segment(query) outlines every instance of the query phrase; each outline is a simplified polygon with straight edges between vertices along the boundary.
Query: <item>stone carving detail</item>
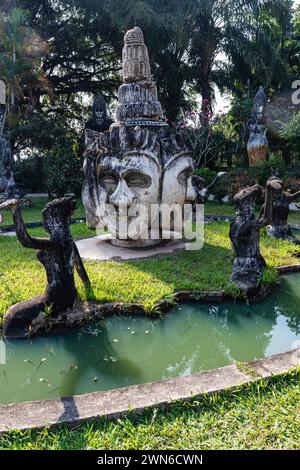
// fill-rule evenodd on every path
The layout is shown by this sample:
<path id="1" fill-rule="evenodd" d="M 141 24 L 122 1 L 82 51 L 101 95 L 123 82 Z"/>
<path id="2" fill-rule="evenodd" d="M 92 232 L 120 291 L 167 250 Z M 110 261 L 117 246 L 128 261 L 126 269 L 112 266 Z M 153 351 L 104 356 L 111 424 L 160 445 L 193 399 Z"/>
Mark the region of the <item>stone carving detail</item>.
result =
<path id="1" fill-rule="evenodd" d="M 33 238 L 28 233 L 21 214 L 21 207 L 24 201 L 18 200 L 8 200 L 0 205 L 0 209 L 11 209 L 13 216 L 16 233 L 20 242 L 24 247 L 38 250 L 37 257 L 44 267 L 47 275 L 47 285 L 45 293 L 35 298 L 17 304 L 9 308 L 6 314 L 3 325 L 3 334 L 8 337 L 29 337 L 32 326 L 39 315 L 44 314 L 48 308 L 51 317 L 67 311 L 67 309 L 72 308 L 77 297 L 77 293 L 74 278 L 74 264 L 86 288 L 90 289 L 89 279 L 71 234 L 69 226 L 72 214 L 76 207 L 76 202 L 70 198 L 61 198 L 48 203 L 43 211 L 43 221 L 45 230 L 49 233 L 51 239 Z"/>
<path id="2" fill-rule="evenodd" d="M 181 136 L 168 126 L 163 118 L 162 109 L 157 97 L 156 86 L 151 80 L 148 52 L 144 42 L 143 34 L 138 27 L 126 32 L 123 53 L 123 83 L 119 90 L 119 102 L 117 110 L 118 121 L 110 126 L 110 130 L 102 133 L 86 130 L 86 147 L 84 155 L 84 170 L 85 178 L 82 195 L 87 217 L 87 223 L 90 228 L 107 227 L 112 235 L 112 243 L 119 246 L 132 247 L 146 247 L 161 243 L 163 229 L 168 230 L 164 222 L 159 222 L 160 214 L 151 213 L 151 206 L 163 204 L 178 204 L 182 209 L 183 203 L 195 201 L 196 195 L 191 179 L 194 169 L 192 156 Z M 119 222 L 121 218 L 120 207 L 128 209 L 128 234 L 124 237 L 116 228 L 116 217 Z M 150 225 L 151 219 L 158 223 L 158 232 L 154 238 L 150 233 Z M 143 221 L 141 222 L 140 205 L 144 206 Z M 172 231 L 176 232 L 176 227 L 173 223 Z M 140 222 L 137 228 L 138 218 Z M 111 211 L 112 206 L 115 210 Z"/>
<path id="3" fill-rule="evenodd" d="M 249 166 L 255 166 L 261 161 L 265 160 L 267 155 L 268 149 L 268 141 L 266 136 L 267 130 L 267 123 L 266 112 L 267 98 L 264 91 L 263 87 L 260 87 L 254 99 L 252 114 L 250 118 L 246 124 L 246 132 L 248 133 L 249 137 L 247 144 L 247 149 L 249 160 Z"/>
<path id="4" fill-rule="evenodd" d="M 267 229 L 267 234 L 272 237 L 288 241 L 295 244 L 299 245 L 300 241 L 294 236 L 291 228 L 288 222 L 290 204 L 300 199 L 300 191 L 293 194 L 284 190 L 284 182 L 279 177 L 274 175 L 275 176 L 270 177 L 267 183 L 267 186 L 272 187 L 272 207 L 270 219 L 270 224 Z"/>
<path id="5" fill-rule="evenodd" d="M 255 218 L 254 210 L 257 199 L 262 196 L 263 191 L 260 185 L 254 185 L 254 186 L 246 188 L 237 193 L 234 199 L 238 214 L 238 218 L 231 224 L 230 231 L 230 237 L 232 246 L 232 250 L 235 257 L 232 276 L 232 280 L 238 288 L 249 293 L 255 291 L 259 283 L 262 273 L 266 267 L 266 263 L 260 252 L 260 229 L 268 225 L 270 219 L 271 190 L 273 189 L 268 185 L 264 214 L 258 219 Z"/>
<path id="6" fill-rule="evenodd" d="M 148 118 L 160 120 L 163 116 L 162 108 L 157 95 L 157 89 L 154 83 L 152 82 L 148 52 L 141 29 L 136 27 L 126 33 L 124 39 L 124 45 L 122 57 L 123 59 L 123 85 L 119 88 L 118 97 L 119 104 L 117 108 L 117 119 L 119 122 L 130 120 L 132 121 L 127 124 L 140 125 L 136 120 Z"/>

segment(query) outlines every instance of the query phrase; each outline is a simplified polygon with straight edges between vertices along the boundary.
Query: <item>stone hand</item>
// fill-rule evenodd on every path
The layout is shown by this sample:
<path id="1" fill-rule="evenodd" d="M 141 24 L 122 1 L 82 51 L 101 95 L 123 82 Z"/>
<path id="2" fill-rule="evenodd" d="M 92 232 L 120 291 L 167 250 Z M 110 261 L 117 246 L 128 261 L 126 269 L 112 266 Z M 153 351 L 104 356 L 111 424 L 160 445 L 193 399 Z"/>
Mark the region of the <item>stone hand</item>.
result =
<path id="1" fill-rule="evenodd" d="M 13 213 L 20 207 L 23 207 L 28 205 L 27 201 L 25 200 L 13 199 L 9 199 L 0 204 L 0 210 L 6 209 L 10 209 Z"/>

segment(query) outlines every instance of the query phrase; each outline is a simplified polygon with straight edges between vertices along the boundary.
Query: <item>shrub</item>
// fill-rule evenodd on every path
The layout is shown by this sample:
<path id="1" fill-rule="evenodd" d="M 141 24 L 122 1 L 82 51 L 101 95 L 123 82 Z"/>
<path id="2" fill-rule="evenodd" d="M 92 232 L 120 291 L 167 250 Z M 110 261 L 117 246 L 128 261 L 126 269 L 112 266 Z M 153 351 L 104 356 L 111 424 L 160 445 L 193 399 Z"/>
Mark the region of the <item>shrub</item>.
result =
<path id="1" fill-rule="evenodd" d="M 256 179 L 245 172 L 240 171 L 238 172 L 232 172 L 227 174 L 220 179 L 216 184 L 213 190 L 213 194 L 220 200 L 226 196 L 229 196 L 231 200 L 237 192 L 246 187 L 252 185 L 256 183 Z"/>
<path id="2" fill-rule="evenodd" d="M 15 179 L 17 184 L 20 188 L 29 192 L 41 192 L 46 190 L 45 162 L 44 158 L 39 155 L 33 155 L 20 161 L 15 163 L 14 167 L 14 171 Z"/>
<path id="3" fill-rule="evenodd" d="M 80 196 L 83 181 L 82 164 L 82 160 L 71 152 L 63 152 L 56 148 L 46 156 L 46 160 L 45 167 L 46 165 L 47 188 L 50 195 L 59 197 L 63 196 L 68 192 L 72 192 Z"/>
<path id="4" fill-rule="evenodd" d="M 299 112 L 293 116 L 287 124 L 286 123 L 280 133 L 280 136 L 291 144 L 292 148 L 296 151 L 300 151 L 300 112 Z"/>
<path id="5" fill-rule="evenodd" d="M 202 177 L 205 181 L 206 185 L 210 184 L 217 175 L 217 172 L 205 167 L 198 169 L 195 172 L 198 176 Z"/>

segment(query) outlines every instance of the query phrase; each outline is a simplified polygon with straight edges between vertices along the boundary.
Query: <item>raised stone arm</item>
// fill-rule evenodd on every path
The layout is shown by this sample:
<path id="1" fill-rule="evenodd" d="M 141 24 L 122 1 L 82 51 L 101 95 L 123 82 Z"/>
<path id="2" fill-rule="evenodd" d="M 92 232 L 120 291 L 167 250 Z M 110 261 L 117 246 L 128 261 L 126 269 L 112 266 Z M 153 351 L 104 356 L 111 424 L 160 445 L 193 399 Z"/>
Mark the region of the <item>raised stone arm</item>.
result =
<path id="1" fill-rule="evenodd" d="M 288 193 L 290 192 L 285 193 L 287 198 L 290 203 L 294 202 L 295 200 L 300 199 L 300 191 L 297 192 L 293 194 Z"/>
<path id="2" fill-rule="evenodd" d="M 78 274 L 84 284 L 87 289 L 91 289 L 91 284 L 88 276 L 81 258 L 77 247 L 75 243 L 74 244 L 75 266 Z"/>
<path id="3" fill-rule="evenodd" d="M 40 250 L 50 250 L 55 248 L 55 244 L 51 241 L 46 239 L 35 238 L 30 236 L 26 228 L 22 215 L 21 211 L 21 207 L 26 206 L 26 201 L 22 200 L 12 199 L 7 201 L 0 205 L 0 209 L 10 209 L 12 213 L 13 217 L 14 224 L 17 236 L 20 242 L 24 247 L 29 248 Z"/>
<path id="4" fill-rule="evenodd" d="M 213 189 L 215 185 L 219 180 L 221 178 L 226 175 L 226 172 L 219 172 L 217 175 L 207 187 L 205 188 L 208 194 L 212 189 Z"/>
<path id="5" fill-rule="evenodd" d="M 204 179 L 197 175 L 192 176 L 192 183 L 195 190 L 197 194 L 198 202 L 200 199 L 202 203 L 206 201 L 209 195 L 210 191 L 214 188 L 215 184 L 219 181 L 219 179 L 226 175 L 226 172 L 219 172 L 218 174 L 208 186 L 204 187 L 205 182 Z"/>

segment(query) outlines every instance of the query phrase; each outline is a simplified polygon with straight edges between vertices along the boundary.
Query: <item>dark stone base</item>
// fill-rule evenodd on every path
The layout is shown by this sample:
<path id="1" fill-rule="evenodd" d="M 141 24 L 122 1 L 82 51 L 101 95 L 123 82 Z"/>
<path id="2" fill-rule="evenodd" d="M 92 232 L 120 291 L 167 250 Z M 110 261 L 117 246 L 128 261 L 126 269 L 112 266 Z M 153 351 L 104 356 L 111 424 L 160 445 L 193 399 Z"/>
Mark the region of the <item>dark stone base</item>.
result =
<path id="1" fill-rule="evenodd" d="M 258 290 L 258 288 L 263 272 L 266 267 L 266 263 L 262 257 L 257 257 L 253 258 L 236 258 L 233 267 L 232 280 L 238 289 L 244 292 L 248 293 L 252 293 Z"/>

